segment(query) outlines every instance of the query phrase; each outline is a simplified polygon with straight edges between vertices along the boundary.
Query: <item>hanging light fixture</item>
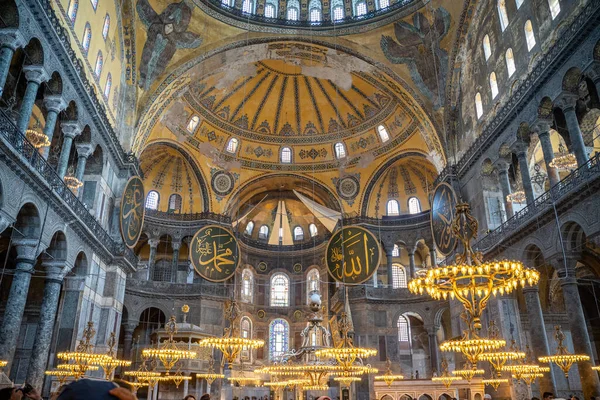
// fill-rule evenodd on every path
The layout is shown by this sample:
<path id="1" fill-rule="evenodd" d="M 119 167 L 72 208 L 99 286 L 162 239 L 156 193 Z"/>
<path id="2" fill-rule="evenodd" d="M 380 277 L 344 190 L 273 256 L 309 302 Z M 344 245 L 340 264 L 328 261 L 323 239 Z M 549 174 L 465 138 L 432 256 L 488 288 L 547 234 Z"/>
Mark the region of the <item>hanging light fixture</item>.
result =
<path id="1" fill-rule="evenodd" d="M 51 144 L 47 135 L 37 130 L 33 129 L 27 129 L 25 132 L 25 137 L 31 144 L 34 148 L 38 149 L 43 147 L 47 147 Z"/>
<path id="2" fill-rule="evenodd" d="M 501 377 L 501 373 L 500 371 L 496 371 L 495 372 L 493 368 L 490 368 L 490 376 L 491 377 L 482 379 L 482 383 L 487 386 L 491 386 L 495 392 L 501 384 L 509 383 L 509 379 L 507 378 L 503 378 Z"/>
<path id="3" fill-rule="evenodd" d="M 127 367 L 131 366 L 132 361 L 126 360 L 120 360 L 116 358 L 116 350 L 115 348 L 117 343 L 116 338 L 116 332 L 111 332 L 107 345 L 108 345 L 107 358 L 103 359 L 98 362 L 98 365 L 101 366 L 104 371 L 105 379 L 110 380 L 114 372 L 117 367 Z"/>
<path id="4" fill-rule="evenodd" d="M 442 382 L 447 389 L 455 382 L 463 379 L 460 377 L 451 375 L 448 370 L 448 363 L 445 357 L 443 357 L 441 362 L 442 374 L 436 377 L 435 376 L 431 378 L 432 382 Z"/>
<path id="5" fill-rule="evenodd" d="M 334 381 L 339 382 L 344 387 L 349 387 L 353 382 L 357 382 L 361 381 L 361 378 L 357 376 L 340 376 L 338 377 L 333 377 Z"/>
<path id="6" fill-rule="evenodd" d="M 210 385 L 217 379 L 221 379 L 225 377 L 225 375 L 220 373 L 215 373 L 214 368 L 214 359 L 212 355 L 211 355 L 209 359 L 209 367 L 206 373 L 198 373 L 197 372 L 196 377 L 200 379 L 204 379 L 207 381 L 208 385 Z"/>
<path id="7" fill-rule="evenodd" d="M 74 174 L 74 170 L 73 167 L 69 167 L 68 170 L 67 174 L 63 178 L 65 185 L 72 191 L 74 191 L 83 186 L 83 182 L 76 178 Z"/>
<path id="8" fill-rule="evenodd" d="M 485 371 L 483 369 L 479 369 L 474 365 L 468 362 L 466 362 L 463 367 L 463 369 L 456 370 L 452 371 L 452 375 L 459 376 L 465 380 L 470 383 L 472 379 L 475 375 L 483 375 Z"/>
<path id="9" fill-rule="evenodd" d="M 549 164 L 550 166 L 559 169 L 557 170 L 570 171 L 577 169 L 577 161 L 576 157 L 573 153 L 569 153 L 567 149 L 562 142 L 559 146 L 559 153 Z"/>
<path id="10" fill-rule="evenodd" d="M 509 360 L 513 361 L 514 360 L 524 359 L 527 355 L 523 352 L 519 352 L 516 346 L 515 340 L 513 339 L 509 351 L 499 349 L 495 351 L 491 352 L 482 353 L 479 358 L 480 360 L 489 362 L 500 378 L 502 368 Z M 489 337 L 493 339 L 499 338 L 499 331 L 494 321 L 492 320 L 489 325 L 488 330 Z"/>
<path id="11" fill-rule="evenodd" d="M 531 353 L 529 346 L 526 346 L 526 357 L 511 364 L 502 366 L 502 370 L 510 372 L 513 378 L 517 380 L 522 380 L 526 382 L 532 378 L 535 379 L 534 374 L 538 374 L 551 371 L 549 367 L 542 367 L 534 362 L 532 358 Z"/>
<path id="12" fill-rule="evenodd" d="M 391 387 L 392 383 L 395 381 L 404 379 L 404 376 L 400 374 L 394 374 L 391 369 L 392 364 L 389 358 L 387 358 L 386 365 L 387 369 L 385 374 L 376 376 L 374 377 L 375 381 L 383 381 L 388 385 L 386 386 Z"/>
<path id="13" fill-rule="evenodd" d="M 524 203 L 526 200 L 526 196 L 523 187 L 522 181 L 519 179 L 518 181 L 517 179 L 515 191 L 512 192 L 506 196 L 506 200 L 512 203 Z"/>
<path id="14" fill-rule="evenodd" d="M 59 382 L 59 386 L 61 386 L 65 383 L 68 378 L 73 377 L 72 373 L 68 371 L 64 370 L 46 370 L 45 373 L 46 376 L 51 376 L 57 378 L 58 382 Z"/>
<path id="15" fill-rule="evenodd" d="M 160 360 L 168 374 L 175 364 L 180 360 L 187 359 L 191 359 L 196 357 L 196 352 L 178 348 L 173 336 L 177 333 L 177 325 L 175 316 L 171 316 L 169 320 L 165 325 L 165 330 L 168 336 L 168 339 L 162 343 L 158 342 L 157 347 L 144 349 L 142 353 L 144 357 L 154 357 Z"/>
<path id="16" fill-rule="evenodd" d="M 83 332 L 82 338 L 74 352 L 61 352 L 56 355 L 58 359 L 66 361 L 70 363 L 74 375 L 76 379 L 78 379 L 85 375 L 86 372 L 92 369 L 92 367 L 99 368 L 95 366 L 109 357 L 104 354 L 99 354 L 93 353 L 93 347 L 92 340 L 96 333 L 93 322 L 89 321 Z"/>
<path id="17" fill-rule="evenodd" d="M 0 369 L 4 368 L 7 364 L 8 366 L 8 361 L 2 360 L 0 360 Z"/>
<path id="18" fill-rule="evenodd" d="M 559 366 L 565 375 L 568 379 L 568 373 L 573 364 L 577 362 L 588 361 L 590 360 L 590 356 L 585 354 L 573 354 L 569 352 L 564 344 L 565 336 L 558 324 L 555 328 L 555 338 L 557 342 L 557 352 L 553 355 L 538 357 L 538 360 L 543 363 L 553 363 Z"/>

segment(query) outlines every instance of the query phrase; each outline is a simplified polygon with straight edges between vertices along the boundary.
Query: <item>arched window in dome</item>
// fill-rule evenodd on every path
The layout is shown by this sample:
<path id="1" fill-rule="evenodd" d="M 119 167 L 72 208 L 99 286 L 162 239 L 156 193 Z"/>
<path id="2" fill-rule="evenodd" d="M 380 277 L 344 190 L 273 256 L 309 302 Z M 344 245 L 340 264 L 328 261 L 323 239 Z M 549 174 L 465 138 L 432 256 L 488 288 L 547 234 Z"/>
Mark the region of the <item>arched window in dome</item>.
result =
<path id="1" fill-rule="evenodd" d="M 419 199 L 416 197 L 411 197 L 408 201 L 408 205 L 409 213 L 412 214 L 416 214 L 421 212 L 421 207 Z"/>
<path id="2" fill-rule="evenodd" d="M 72 24 L 74 24 L 76 19 L 78 9 L 79 1 L 77 0 L 70 0 L 70 2 L 68 8 L 67 15 Z"/>
<path id="3" fill-rule="evenodd" d="M 313 237 L 317 236 L 318 232 L 316 225 L 313 223 L 312 222 L 309 226 L 309 229 L 311 237 Z"/>
<path id="4" fill-rule="evenodd" d="M 493 99 L 497 96 L 499 92 L 496 76 L 495 72 L 492 72 L 489 78 L 490 82 L 491 94 Z"/>
<path id="5" fill-rule="evenodd" d="M 294 240 L 299 241 L 303 240 L 304 238 L 304 232 L 302 227 L 298 226 L 297 225 L 294 229 Z"/>
<path id="6" fill-rule="evenodd" d="M 291 21 L 297 21 L 298 19 L 298 9 L 295 7 L 289 7 L 288 5 L 287 12 L 287 19 Z"/>
<path id="7" fill-rule="evenodd" d="M 233 138 L 230 138 L 227 144 L 226 151 L 232 154 L 234 154 L 236 153 L 238 148 L 239 142 L 237 138 L 231 137 Z"/>
<path id="8" fill-rule="evenodd" d="M 107 39 L 110 27 L 110 17 L 108 13 L 107 13 L 105 17 L 103 26 L 102 35 L 104 40 L 106 41 L 106 39 Z"/>
<path id="9" fill-rule="evenodd" d="M 283 147 L 281 150 L 281 154 L 280 158 L 282 163 L 291 163 L 292 159 L 292 152 L 291 148 L 287 147 Z"/>
<path id="10" fill-rule="evenodd" d="M 270 286 L 270 306 L 275 307 L 285 307 L 289 306 L 289 279 L 286 274 L 281 273 L 277 273 L 271 277 Z"/>
<path id="11" fill-rule="evenodd" d="M 389 135 L 387 130 L 384 125 L 379 125 L 377 128 L 378 133 L 380 138 L 382 142 L 387 142 L 389 139 Z"/>
<path id="12" fill-rule="evenodd" d="M 402 265 L 398 264 L 393 264 L 392 267 L 392 286 L 394 289 L 401 288 L 407 288 L 406 270 L 405 269 Z"/>
<path id="13" fill-rule="evenodd" d="M 269 330 L 269 356 L 271 361 L 278 361 L 281 356 L 289 350 L 289 325 L 287 321 L 279 318 L 274 320 L 270 323 Z"/>
<path id="14" fill-rule="evenodd" d="M 309 4 L 309 18 L 311 22 L 320 22 L 322 19 L 322 5 L 320 0 L 311 0 Z"/>
<path id="15" fill-rule="evenodd" d="M 261 239 L 268 239 L 269 231 L 269 227 L 266 225 L 262 225 L 259 229 L 258 238 Z"/>
<path id="16" fill-rule="evenodd" d="M 516 72 L 516 68 L 515 63 L 513 52 L 511 48 L 507 49 L 507 50 L 505 55 L 507 67 L 508 77 L 510 77 Z"/>
<path id="17" fill-rule="evenodd" d="M 99 0 L 90 0 L 91 3 L 94 10 L 95 12 L 97 9 L 97 8 Z"/>
<path id="18" fill-rule="evenodd" d="M 398 216 L 400 213 L 399 203 L 396 199 L 392 199 L 387 201 L 387 215 L 390 216 Z"/>
<path id="19" fill-rule="evenodd" d="M 197 128 L 199 124 L 200 120 L 200 117 L 197 115 L 193 115 L 188 122 L 187 126 L 187 130 L 188 132 L 193 134 Z"/>
<path id="20" fill-rule="evenodd" d="M 399 257 L 400 255 L 400 249 L 398 245 L 396 244 L 394 244 L 394 247 L 392 253 L 392 257 Z"/>
<path id="21" fill-rule="evenodd" d="M 344 5 L 343 0 L 333 0 L 331 3 L 331 13 L 333 21 L 339 21 L 343 19 L 344 19 Z"/>
<path id="22" fill-rule="evenodd" d="M 532 50 L 536 43 L 535 35 L 533 29 L 531 20 L 527 20 L 524 27 L 528 51 Z"/>
<path id="23" fill-rule="evenodd" d="M 500 23 L 502 33 L 507 27 L 509 23 L 508 15 L 506 7 L 506 0 L 498 0 L 497 7 Z"/>
<path id="24" fill-rule="evenodd" d="M 379 3 L 379 9 L 384 9 L 390 6 L 390 1 L 388 0 L 379 0 L 378 5 Z"/>
<path id="25" fill-rule="evenodd" d="M 482 103 L 481 94 L 478 92 L 475 97 L 475 101 L 476 113 L 477 119 L 481 118 L 481 117 L 483 114 L 483 107 Z"/>
<path id="26" fill-rule="evenodd" d="M 560 1 L 558 0 L 548 0 L 550 10 L 552 19 L 555 19 L 559 14 L 561 10 L 560 3 Z"/>
<path id="27" fill-rule="evenodd" d="M 252 339 L 252 325 L 251 320 L 245 316 L 240 319 L 240 329 L 241 337 L 247 339 Z M 243 347 L 240 356 L 242 360 L 250 360 L 250 351 L 249 347 Z"/>
<path id="28" fill-rule="evenodd" d="M 95 65 L 94 72 L 96 76 L 96 78 L 99 78 L 101 74 L 103 65 L 103 56 L 101 51 L 98 51 L 97 57 Z"/>
<path id="29" fill-rule="evenodd" d="M 334 149 L 335 153 L 337 159 L 341 159 L 346 157 L 346 152 L 344 144 L 341 142 L 339 142 L 334 145 Z"/>
<path id="30" fill-rule="evenodd" d="M 145 204 L 145 208 L 152 210 L 156 210 L 158 209 L 159 201 L 159 194 L 157 191 L 153 190 L 148 192 Z"/>
<path id="31" fill-rule="evenodd" d="M 486 34 L 483 39 L 483 43 L 484 57 L 486 61 L 490 58 L 491 54 L 491 46 L 490 42 L 489 35 Z"/>
<path id="32" fill-rule="evenodd" d="M 254 1 L 252 0 L 243 0 L 242 5 L 242 10 L 244 13 L 248 13 L 250 14 L 254 13 Z"/>
<path id="33" fill-rule="evenodd" d="M 355 8 L 355 15 L 359 17 L 367 14 L 367 5 L 365 1 L 360 1 L 356 3 Z"/>
<path id="34" fill-rule="evenodd" d="M 181 213 L 182 199 L 181 195 L 174 193 L 169 198 L 168 212 L 174 212 Z"/>
<path id="35" fill-rule="evenodd" d="M 399 342 L 409 342 L 410 340 L 410 327 L 408 319 L 405 316 L 401 315 L 398 319 L 397 323 L 398 333 L 398 338 Z"/>
<path id="36" fill-rule="evenodd" d="M 91 29 L 89 22 L 86 22 L 86 24 L 84 28 L 84 31 L 82 41 L 82 46 L 84 54 L 87 55 L 88 53 L 91 41 L 92 34 Z"/>
<path id="37" fill-rule="evenodd" d="M 254 283 L 252 271 L 247 268 L 243 270 L 242 274 L 241 297 L 242 301 L 248 303 L 252 303 L 253 299 L 253 285 Z"/>
<path id="38" fill-rule="evenodd" d="M 277 14 L 277 3 L 275 2 L 268 1 L 265 6 L 265 11 L 264 13 L 265 17 L 270 18 L 276 18 Z"/>
<path id="39" fill-rule="evenodd" d="M 519 9 L 524 2 L 524 0 L 515 0 L 517 10 Z"/>
<path id="40" fill-rule="evenodd" d="M 251 236 L 253 231 L 254 226 L 254 222 L 252 221 L 250 221 L 247 225 L 245 230 L 245 234 L 249 236 Z"/>
<path id="41" fill-rule="evenodd" d="M 318 269 L 314 268 L 312 269 L 311 269 L 307 275 L 307 303 L 311 302 L 310 301 L 310 295 L 314 292 L 320 292 L 320 275 Z"/>
<path id="42" fill-rule="evenodd" d="M 226 6 L 230 7 L 232 6 L 231 1 L 232 0 L 221 0 L 221 4 Z"/>
<path id="43" fill-rule="evenodd" d="M 110 92 L 112 84 L 112 77 L 110 73 L 109 73 L 107 77 L 107 80 L 105 84 L 104 92 L 104 96 L 108 101 L 110 94 Z"/>

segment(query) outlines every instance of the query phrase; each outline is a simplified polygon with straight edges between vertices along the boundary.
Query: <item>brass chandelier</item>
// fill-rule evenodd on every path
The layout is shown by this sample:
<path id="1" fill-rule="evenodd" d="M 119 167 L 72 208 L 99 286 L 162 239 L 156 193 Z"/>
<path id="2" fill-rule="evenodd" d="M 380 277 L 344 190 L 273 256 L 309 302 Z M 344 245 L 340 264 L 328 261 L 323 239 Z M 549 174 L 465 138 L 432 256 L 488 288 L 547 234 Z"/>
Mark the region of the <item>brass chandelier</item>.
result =
<path id="1" fill-rule="evenodd" d="M 214 359 L 212 355 L 211 355 L 209 359 L 209 367 L 206 373 L 198 373 L 197 372 L 196 377 L 200 379 L 204 379 L 207 381 L 208 385 L 210 385 L 217 379 L 221 379 L 225 377 L 225 375 L 220 373 L 216 373 L 214 370 Z"/>
<path id="2" fill-rule="evenodd" d="M 460 377 L 451 375 L 448 370 L 448 362 L 444 356 L 441 363 L 442 374 L 439 376 L 435 376 L 431 378 L 432 382 L 439 382 L 443 383 L 446 388 L 448 388 L 455 382 L 463 379 Z"/>
<path id="3" fill-rule="evenodd" d="M 78 379 L 85 375 L 87 371 L 98 368 L 96 365 L 107 360 L 108 356 L 104 354 L 99 354 L 93 353 L 93 347 L 92 340 L 96 333 L 93 322 L 89 321 L 82 335 L 82 339 L 77 346 L 76 351 L 72 352 L 61 352 L 57 354 L 57 358 L 68 362 L 74 377 Z"/>
<path id="4" fill-rule="evenodd" d="M 561 327 L 557 325 L 555 328 L 555 338 L 557 342 L 557 352 L 553 355 L 538 357 L 538 360 L 543 363 L 554 363 L 562 370 L 566 378 L 568 378 L 568 373 L 573 364 L 577 362 L 588 361 L 590 360 L 590 356 L 585 354 L 573 354 L 569 352 L 564 344 L 565 336 L 561 329 Z"/>
<path id="5" fill-rule="evenodd" d="M 488 361 L 496 372 L 498 376 L 500 379 L 502 368 L 506 363 L 508 361 L 512 361 L 526 358 L 526 353 L 518 351 L 515 340 L 513 338 L 509 351 L 498 349 L 495 351 L 483 353 L 480 355 L 479 359 L 483 361 Z M 491 339 L 495 339 L 499 338 L 499 331 L 494 321 L 491 320 L 488 329 L 488 334 Z"/>
<path id="6" fill-rule="evenodd" d="M 483 369 L 479 369 L 475 366 L 477 365 L 472 365 L 470 362 L 466 362 L 463 367 L 463 369 L 456 370 L 452 371 L 452 375 L 459 376 L 465 380 L 470 383 L 472 379 L 475 375 L 483 375 L 485 371 Z"/>
<path id="7" fill-rule="evenodd" d="M 196 352 L 178 348 L 173 336 L 177 333 L 177 325 L 175 316 L 171 316 L 165 325 L 165 330 L 168 336 L 168 339 L 162 343 L 158 342 L 157 347 L 147 348 L 142 351 L 143 357 L 154 357 L 161 361 L 167 373 L 172 369 L 179 360 L 196 358 Z"/>
<path id="8" fill-rule="evenodd" d="M 391 360 L 387 357 L 386 364 L 387 369 L 385 374 L 376 376 L 374 377 L 375 381 L 383 381 L 388 385 L 386 386 L 391 387 L 392 383 L 395 381 L 404 379 L 404 376 L 401 374 L 394 374 L 391 369 L 391 364 L 392 366 Z"/>
<path id="9" fill-rule="evenodd" d="M 549 164 L 550 166 L 558 169 L 564 171 L 569 171 L 577 169 L 577 161 L 576 157 L 573 153 L 569 153 L 567 149 L 562 142 L 559 146 L 559 152 Z"/>
<path id="10" fill-rule="evenodd" d="M 31 144 L 34 148 L 39 149 L 43 147 L 47 147 L 51 144 L 49 139 L 47 135 L 37 130 L 33 129 L 27 129 L 25 132 L 25 137 Z"/>
<path id="11" fill-rule="evenodd" d="M 98 361 L 98 365 L 102 367 L 103 371 L 104 371 L 105 379 L 110 380 L 114 372 L 117 367 L 127 367 L 131 366 L 132 361 L 126 360 L 120 360 L 116 358 L 116 350 L 115 348 L 117 344 L 115 332 L 111 332 L 109 339 L 107 343 L 109 348 L 106 355 L 107 357 Z"/>

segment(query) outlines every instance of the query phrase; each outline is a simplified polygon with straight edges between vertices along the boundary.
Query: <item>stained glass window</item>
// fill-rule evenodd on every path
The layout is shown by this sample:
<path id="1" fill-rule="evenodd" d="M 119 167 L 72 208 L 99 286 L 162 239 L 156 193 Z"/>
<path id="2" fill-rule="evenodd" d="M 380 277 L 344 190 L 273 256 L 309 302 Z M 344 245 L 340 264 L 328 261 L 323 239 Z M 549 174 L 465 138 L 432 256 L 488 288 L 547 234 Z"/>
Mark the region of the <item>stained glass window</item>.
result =
<path id="1" fill-rule="evenodd" d="M 104 40 L 106 40 L 109 32 L 110 26 L 110 17 L 108 13 L 107 13 L 105 17 L 104 22 L 102 34 Z"/>
<path id="2" fill-rule="evenodd" d="M 245 269 L 242 273 L 242 280 L 241 297 L 243 302 L 252 303 L 253 299 L 253 274 L 249 269 Z"/>
<path id="3" fill-rule="evenodd" d="M 270 289 L 270 305 L 273 306 L 287 307 L 289 304 L 289 279 L 284 273 L 279 273 L 272 276 L 271 280 Z"/>
<path id="4" fill-rule="evenodd" d="M 275 319 L 270 323 L 269 332 L 269 346 L 270 360 L 275 361 L 289 349 L 289 325 L 287 321 L 283 319 Z"/>
<path id="5" fill-rule="evenodd" d="M 87 55 L 90 46 L 92 33 L 91 31 L 91 27 L 89 23 L 86 23 L 82 40 L 82 47 L 85 55 L 86 54 Z"/>
<path id="6" fill-rule="evenodd" d="M 145 208 L 153 210 L 157 210 L 158 209 L 159 199 L 159 195 L 157 191 L 150 191 L 147 196 L 145 206 Z"/>
<path id="7" fill-rule="evenodd" d="M 252 339 L 252 323 L 248 317 L 241 317 L 240 327 L 241 335 L 243 338 Z M 241 358 L 243 360 L 250 360 L 250 351 L 248 347 L 242 347 Z"/>
<path id="8" fill-rule="evenodd" d="M 105 84 L 104 92 L 104 96 L 108 101 L 109 95 L 110 97 L 110 92 L 112 85 L 112 77 L 110 73 L 109 73 L 107 77 L 107 80 Z"/>
<path id="9" fill-rule="evenodd" d="M 98 51 L 94 72 L 97 78 L 99 78 L 101 74 L 103 65 L 103 56 L 101 51 Z"/>
<path id="10" fill-rule="evenodd" d="M 397 288 L 407 288 L 406 272 L 404 267 L 398 264 L 393 264 L 392 267 L 392 279 L 393 277 L 392 287 L 396 289 Z"/>
<path id="11" fill-rule="evenodd" d="M 78 0 L 71 0 L 69 4 L 68 10 L 67 14 L 71 22 L 74 23 L 76 19 L 78 8 Z"/>

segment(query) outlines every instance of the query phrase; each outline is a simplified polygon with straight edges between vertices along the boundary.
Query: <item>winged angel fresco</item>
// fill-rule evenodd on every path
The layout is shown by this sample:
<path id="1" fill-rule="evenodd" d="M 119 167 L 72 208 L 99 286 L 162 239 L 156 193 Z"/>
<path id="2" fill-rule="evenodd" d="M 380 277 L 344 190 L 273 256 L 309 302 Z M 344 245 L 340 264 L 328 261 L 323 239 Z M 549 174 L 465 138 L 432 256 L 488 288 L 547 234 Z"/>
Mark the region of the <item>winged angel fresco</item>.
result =
<path id="1" fill-rule="evenodd" d="M 440 47 L 441 40 L 448 33 L 450 22 L 450 16 L 447 10 L 441 7 L 434 11 L 433 25 L 423 13 L 416 13 L 413 17 L 413 25 L 403 21 L 394 23 L 395 41 L 392 37 L 383 35 L 380 42 L 382 50 L 389 61 L 395 64 L 406 64 L 410 71 L 413 80 L 423 94 L 427 96 L 438 107 L 441 103 L 441 92 L 445 86 L 448 59 L 447 52 Z"/>
<path id="2" fill-rule="evenodd" d="M 155 79 L 163 72 L 177 50 L 183 48 L 196 48 L 201 44 L 202 40 L 197 33 L 187 32 L 192 13 L 190 6 L 185 1 L 169 4 L 160 15 L 154 10 L 147 0 L 138 0 L 136 8 L 140 19 L 147 29 L 147 40 L 143 49 L 139 71 L 139 86 L 147 90 Z"/>

